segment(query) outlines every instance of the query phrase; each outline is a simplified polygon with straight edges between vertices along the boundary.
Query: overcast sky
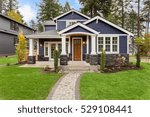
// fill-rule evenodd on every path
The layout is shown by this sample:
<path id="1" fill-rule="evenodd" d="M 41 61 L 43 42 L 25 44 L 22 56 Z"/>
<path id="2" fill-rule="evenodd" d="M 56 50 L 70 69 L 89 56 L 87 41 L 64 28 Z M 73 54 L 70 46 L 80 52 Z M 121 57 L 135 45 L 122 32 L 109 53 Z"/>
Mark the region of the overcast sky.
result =
<path id="1" fill-rule="evenodd" d="M 19 2 L 19 7 L 20 5 L 19 10 L 24 17 L 24 19 L 28 24 L 33 18 L 33 20 L 37 20 L 36 19 L 38 8 L 38 4 L 40 4 L 41 0 L 18 0 Z M 78 1 L 78 0 L 59 0 L 62 5 L 64 5 L 66 2 L 67 1 L 69 2 L 71 7 L 77 10 L 81 9 L 80 8 L 80 5 Z"/>

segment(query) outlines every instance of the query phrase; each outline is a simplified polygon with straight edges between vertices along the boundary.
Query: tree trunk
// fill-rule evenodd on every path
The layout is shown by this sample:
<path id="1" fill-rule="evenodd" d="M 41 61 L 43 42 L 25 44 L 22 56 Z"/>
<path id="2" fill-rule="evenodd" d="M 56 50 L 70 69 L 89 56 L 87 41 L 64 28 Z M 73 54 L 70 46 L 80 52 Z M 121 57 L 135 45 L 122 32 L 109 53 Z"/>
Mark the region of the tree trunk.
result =
<path id="1" fill-rule="evenodd" d="M 124 28 L 124 17 L 125 19 L 124 14 L 124 1 L 122 1 L 122 28 Z"/>

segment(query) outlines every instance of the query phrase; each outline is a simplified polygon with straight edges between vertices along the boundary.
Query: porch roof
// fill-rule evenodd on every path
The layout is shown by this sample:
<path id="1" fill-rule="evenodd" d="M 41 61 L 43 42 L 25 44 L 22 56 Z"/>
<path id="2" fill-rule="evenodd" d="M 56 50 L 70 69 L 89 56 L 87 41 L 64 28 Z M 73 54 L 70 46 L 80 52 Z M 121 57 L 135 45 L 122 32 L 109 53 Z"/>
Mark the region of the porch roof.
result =
<path id="1" fill-rule="evenodd" d="M 57 38 L 61 38 L 57 31 L 55 30 L 50 30 L 52 31 L 48 31 L 34 34 L 30 35 L 26 35 L 27 38 L 34 39 L 48 38 L 54 38 L 52 39 Z"/>

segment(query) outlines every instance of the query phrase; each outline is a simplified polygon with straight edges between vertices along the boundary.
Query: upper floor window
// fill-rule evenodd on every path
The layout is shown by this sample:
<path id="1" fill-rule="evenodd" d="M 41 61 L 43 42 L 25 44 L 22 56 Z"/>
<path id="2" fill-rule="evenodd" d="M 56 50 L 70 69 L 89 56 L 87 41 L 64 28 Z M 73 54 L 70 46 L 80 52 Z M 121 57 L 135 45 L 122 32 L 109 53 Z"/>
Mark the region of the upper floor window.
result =
<path id="1" fill-rule="evenodd" d="M 66 21 L 66 27 L 68 27 L 77 23 L 77 21 L 73 20 L 71 21 Z"/>
<path id="2" fill-rule="evenodd" d="M 18 23 L 17 23 L 13 21 L 11 21 L 10 24 L 10 29 L 12 30 L 19 31 L 19 27 Z"/>

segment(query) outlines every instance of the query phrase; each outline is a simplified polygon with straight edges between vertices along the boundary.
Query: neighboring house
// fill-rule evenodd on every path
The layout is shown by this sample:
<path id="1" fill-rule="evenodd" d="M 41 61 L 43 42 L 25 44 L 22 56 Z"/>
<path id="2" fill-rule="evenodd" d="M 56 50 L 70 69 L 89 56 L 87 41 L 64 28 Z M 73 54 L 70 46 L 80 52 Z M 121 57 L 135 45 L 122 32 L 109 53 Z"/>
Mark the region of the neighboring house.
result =
<path id="1" fill-rule="evenodd" d="M 19 32 L 20 31 L 24 31 L 22 32 L 26 35 L 32 34 L 36 31 L 35 30 L 21 23 L 17 22 L 14 20 L 4 15 L 0 14 L 0 56 L 4 56 L 11 55 L 15 54 L 15 46 L 17 42 L 17 36 Z"/>
<path id="2" fill-rule="evenodd" d="M 95 65 L 99 64 L 100 55 L 102 48 L 106 50 L 107 58 L 107 64 L 117 64 L 118 60 L 117 58 L 122 56 L 126 63 L 128 63 L 129 57 L 129 38 L 133 36 L 133 34 L 122 28 L 121 28 L 114 24 L 98 16 L 91 18 L 73 9 L 68 12 L 61 15 L 53 19 L 53 21 L 46 21 L 44 24 L 44 32 L 27 36 L 28 39 L 29 37 L 29 64 L 34 64 L 35 62 L 35 55 L 33 55 L 33 53 L 34 43 L 36 39 L 37 45 L 37 49 L 38 61 L 48 61 L 53 60 L 53 53 L 56 48 L 61 54 L 60 55 L 60 65 L 67 65 L 69 60 L 70 61 L 85 61 L 91 64 L 91 65 Z"/>

